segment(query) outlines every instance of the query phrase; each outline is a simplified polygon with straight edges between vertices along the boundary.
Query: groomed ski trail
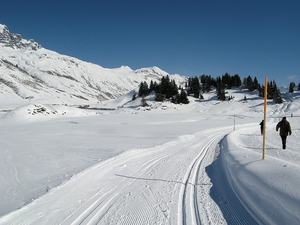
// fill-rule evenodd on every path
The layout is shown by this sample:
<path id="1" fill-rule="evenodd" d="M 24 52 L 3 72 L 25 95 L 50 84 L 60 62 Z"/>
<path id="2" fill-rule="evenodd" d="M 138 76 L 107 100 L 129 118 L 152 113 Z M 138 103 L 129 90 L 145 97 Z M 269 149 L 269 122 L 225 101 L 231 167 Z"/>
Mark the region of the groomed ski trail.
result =
<path id="1" fill-rule="evenodd" d="M 205 167 L 213 162 L 218 143 L 228 132 L 232 131 L 232 127 L 224 127 L 200 131 L 192 135 L 182 136 L 176 140 L 152 148 L 131 150 L 100 163 L 74 176 L 67 182 L 51 190 L 45 195 L 26 206 L 1 218 L 0 224 L 24 225 L 31 224 L 59 224 L 63 225 L 70 224 L 164 224 L 227 224 L 219 208 L 210 196 L 211 182 L 205 171 Z"/>
<path id="2" fill-rule="evenodd" d="M 178 224 L 184 224 L 182 225 L 191 224 L 201 224 L 201 219 L 200 212 L 201 208 L 205 207 L 199 205 L 199 201 L 198 190 L 202 193 L 204 192 L 209 195 L 209 189 L 212 185 L 206 175 L 203 171 L 208 161 L 213 160 L 211 159 L 205 161 L 205 157 L 212 156 L 210 153 L 215 151 L 216 145 L 213 145 L 218 138 L 222 135 L 222 132 L 212 133 L 214 134 L 205 134 L 205 145 L 201 144 L 199 147 L 203 149 L 191 163 L 189 167 L 186 171 L 184 178 L 184 185 L 181 187 L 178 204 Z M 196 143 L 194 143 L 194 148 L 196 147 Z"/>

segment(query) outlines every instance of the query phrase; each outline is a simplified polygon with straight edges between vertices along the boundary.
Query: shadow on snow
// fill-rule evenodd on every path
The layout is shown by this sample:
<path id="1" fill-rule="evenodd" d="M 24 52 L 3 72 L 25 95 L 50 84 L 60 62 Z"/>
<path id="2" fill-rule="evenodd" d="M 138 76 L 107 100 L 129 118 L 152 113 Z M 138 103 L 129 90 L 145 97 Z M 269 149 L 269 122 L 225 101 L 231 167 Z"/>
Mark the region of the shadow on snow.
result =
<path id="1" fill-rule="evenodd" d="M 205 168 L 206 172 L 211 180 L 212 186 L 210 190 L 210 196 L 218 206 L 223 214 L 224 219 L 226 220 L 228 224 L 247 224 L 251 225 L 260 224 L 252 216 L 248 210 L 244 206 L 240 201 L 234 192 L 228 179 L 226 173 L 222 158 L 222 152 L 217 157 L 213 163 Z"/>

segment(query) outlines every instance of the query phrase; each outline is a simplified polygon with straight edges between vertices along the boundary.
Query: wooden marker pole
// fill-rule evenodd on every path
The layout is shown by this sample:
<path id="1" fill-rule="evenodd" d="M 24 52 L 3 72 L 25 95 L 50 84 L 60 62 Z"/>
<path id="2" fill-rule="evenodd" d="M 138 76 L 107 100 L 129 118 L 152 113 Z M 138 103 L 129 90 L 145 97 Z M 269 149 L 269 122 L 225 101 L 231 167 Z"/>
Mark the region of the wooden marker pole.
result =
<path id="1" fill-rule="evenodd" d="M 267 103 L 267 90 L 268 84 L 267 86 L 268 80 L 267 76 L 266 78 L 265 76 L 265 80 L 264 83 L 265 81 L 264 92 L 264 115 L 263 132 L 263 150 L 262 159 L 265 159 L 266 145 L 266 119 Z"/>

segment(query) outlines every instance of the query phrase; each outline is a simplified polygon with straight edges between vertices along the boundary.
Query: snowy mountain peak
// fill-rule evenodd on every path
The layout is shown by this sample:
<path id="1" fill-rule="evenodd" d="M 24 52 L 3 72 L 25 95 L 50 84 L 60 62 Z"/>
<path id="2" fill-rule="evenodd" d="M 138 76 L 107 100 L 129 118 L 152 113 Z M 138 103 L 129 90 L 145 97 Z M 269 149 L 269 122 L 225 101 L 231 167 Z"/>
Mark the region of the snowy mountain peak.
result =
<path id="1" fill-rule="evenodd" d="M 7 27 L 5 25 L 1 24 L 0 25 L 0 32 L 1 34 L 6 27 L 7 30 Z"/>
<path id="2" fill-rule="evenodd" d="M 124 65 L 118 68 L 111 69 L 102 67 L 98 65 L 90 63 L 43 48 L 38 44 L 32 40 L 24 40 L 20 34 L 12 34 L 5 25 L 0 25 L 0 51 L 2 52 L 0 60 L 0 102 L 10 104 L 16 100 L 21 104 L 31 102 L 74 104 L 96 104 L 101 101 L 117 98 L 137 88 L 142 81 L 147 81 L 149 84 L 151 80 L 159 82 L 162 77 L 169 74 L 156 67 L 145 68 L 137 70 L 133 70 L 129 67 Z M 174 76 L 175 81 L 180 85 L 185 82 L 186 77 Z"/>
<path id="3" fill-rule="evenodd" d="M 6 25 L 4 25 L 0 24 L 0 43 L 5 47 L 10 47 L 14 49 L 24 49 L 28 48 L 30 50 L 36 50 L 41 48 L 41 45 L 40 45 L 33 40 L 31 39 L 29 40 L 23 39 L 21 35 L 19 34 L 14 34 L 9 31 Z"/>
<path id="4" fill-rule="evenodd" d="M 152 67 L 144 68 L 139 69 L 134 72 L 137 74 L 145 74 L 160 75 L 164 76 L 169 75 L 168 73 L 155 66 Z"/>

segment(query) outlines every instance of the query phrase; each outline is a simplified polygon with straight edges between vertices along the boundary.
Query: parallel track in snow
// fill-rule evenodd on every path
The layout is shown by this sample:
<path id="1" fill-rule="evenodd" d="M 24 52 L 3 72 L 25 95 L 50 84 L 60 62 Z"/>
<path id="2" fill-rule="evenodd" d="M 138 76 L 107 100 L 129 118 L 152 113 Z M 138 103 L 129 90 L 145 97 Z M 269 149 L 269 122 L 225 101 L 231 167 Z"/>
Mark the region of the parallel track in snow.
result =
<path id="1" fill-rule="evenodd" d="M 212 144 L 219 138 L 221 134 L 219 131 L 217 134 L 211 134 L 206 136 L 204 142 L 204 146 L 198 146 L 200 147 L 198 156 L 193 160 L 188 168 L 184 177 L 184 185 L 181 187 L 179 196 L 178 205 L 178 224 L 186 225 L 189 224 L 202 224 L 201 219 L 201 214 L 198 200 L 197 191 L 198 187 L 203 184 L 200 184 L 201 177 L 199 175 L 201 170 L 205 169 L 201 166 L 204 160 L 207 155 L 209 150 L 214 151 L 216 147 Z"/>
<path id="2" fill-rule="evenodd" d="M 131 177 L 135 177 L 135 179 L 129 181 L 125 176 L 118 176 L 118 182 L 115 182 L 114 187 L 109 189 L 103 187 L 87 200 L 63 220 L 54 224 L 66 225 L 73 224 L 71 225 L 82 224 L 107 224 L 101 222 L 102 219 L 114 204 L 118 198 L 124 195 L 124 190 L 131 185 L 143 174 L 152 166 L 163 160 L 167 157 L 171 156 L 173 153 L 168 152 L 162 155 L 160 154 L 154 157 L 140 165 L 140 170 L 132 174 L 131 173 Z M 126 153 L 114 159 L 110 159 L 98 166 L 96 166 L 89 171 L 85 171 L 76 178 L 69 183 L 74 183 L 74 185 L 87 175 L 92 172 L 98 172 L 100 173 L 107 168 L 120 166 L 129 161 L 137 159 L 140 157 L 139 150 L 133 150 L 132 152 Z M 19 225 L 40 224 L 40 218 L 35 217 L 29 218 L 31 217 L 25 214 L 21 214 L 18 218 L 14 219 L 11 223 L 3 223 L 6 224 L 15 225 Z M 171 142 L 164 145 L 158 149 L 160 153 L 164 148 L 167 148 L 175 144 L 175 142 Z M 146 155 L 142 152 L 142 156 Z M 87 189 L 89 186 L 87 183 Z"/>
<path id="3" fill-rule="evenodd" d="M 68 182 L 53 190 L 48 194 L 35 201 L 30 205 L 4 218 L 5 224 L 19 224 L 22 220 L 24 224 L 47 224 L 51 222 L 62 225 L 126 224 L 204 224 L 208 221 L 223 222 L 222 214 L 218 208 L 210 197 L 209 192 L 211 185 L 210 181 L 205 171 L 205 167 L 213 161 L 216 147 L 224 135 L 228 133 L 231 128 L 221 128 L 205 130 L 192 135 L 183 136 L 176 140 L 162 145 L 147 149 L 140 149 L 129 151 L 100 163 L 74 177 Z M 34 212 L 44 207 L 45 209 L 36 217 Z M 46 204 L 52 209 L 47 210 Z M 13 219 L 15 223 L 10 223 Z"/>
<path id="4" fill-rule="evenodd" d="M 130 175 L 135 178 L 128 182 L 125 176 L 118 176 L 122 179 L 114 186 L 114 188 L 105 193 L 101 190 L 89 199 L 81 208 L 76 211 L 62 222 L 59 224 L 74 224 L 72 225 L 79 224 L 96 224 L 101 223 L 101 219 L 103 218 L 106 213 L 112 206 L 116 201 L 116 199 L 120 198 L 124 193 L 124 189 L 125 189 L 131 185 L 144 174 L 152 166 L 164 160 L 164 159 L 173 155 L 173 152 L 169 153 L 163 154 L 164 155 L 159 154 L 155 156 L 141 165 L 140 166 L 140 170 Z M 114 164 L 121 164 L 126 163 L 128 157 L 123 157 L 117 160 L 121 162 L 114 162 Z M 136 156 L 129 155 L 129 159 L 132 160 L 131 157 L 136 158 Z M 169 147 L 168 143 L 163 149 Z M 174 144 L 170 143 L 171 147 Z M 110 166 L 109 164 L 105 166 Z"/>

